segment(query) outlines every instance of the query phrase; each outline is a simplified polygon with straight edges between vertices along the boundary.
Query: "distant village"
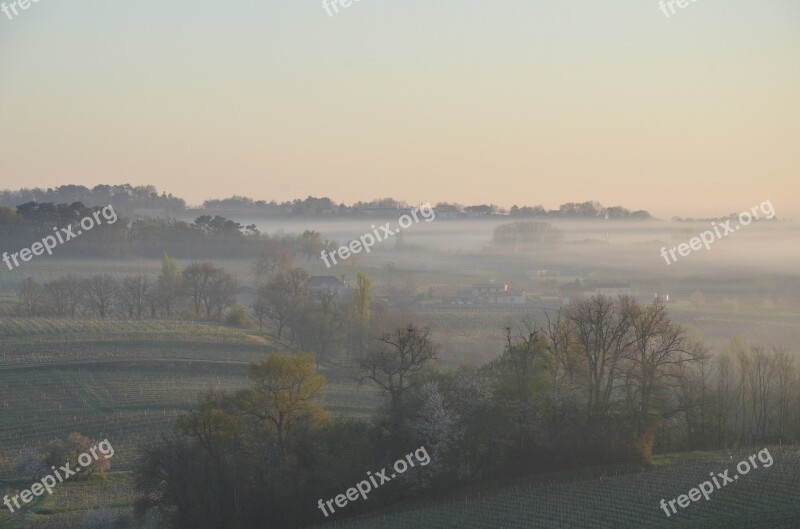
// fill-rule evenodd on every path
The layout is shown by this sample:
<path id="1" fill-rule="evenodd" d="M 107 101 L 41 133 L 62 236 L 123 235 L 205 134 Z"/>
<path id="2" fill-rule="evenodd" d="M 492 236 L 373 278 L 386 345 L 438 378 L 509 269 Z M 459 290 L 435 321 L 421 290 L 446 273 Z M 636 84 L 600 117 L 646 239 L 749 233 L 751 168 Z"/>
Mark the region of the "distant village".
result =
<path id="1" fill-rule="evenodd" d="M 474 284 L 466 288 L 459 288 L 454 295 L 433 294 L 432 304 L 419 303 L 417 308 L 423 310 L 448 311 L 492 312 L 503 311 L 512 312 L 528 310 L 532 307 L 544 304 L 551 306 L 555 304 L 566 306 L 579 299 L 600 295 L 614 298 L 621 296 L 634 296 L 630 281 L 584 281 L 576 279 L 552 289 L 548 292 L 531 293 L 523 289 L 511 288 L 507 282 L 495 281 Z M 323 275 L 309 277 L 305 284 L 307 292 L 326 292 L 341 300 L 347 300 L 354 290 L 353 282 L 344 276 Z M 643 297 L 636 297 L 639 301 L 648 302 L 658 299 L 666 303 L 670 301 L 670 294 L 654 293 Z M 550 270 L 538 270 L 528 274 L 539 278 L 558 277 L 558 273 Z"/>

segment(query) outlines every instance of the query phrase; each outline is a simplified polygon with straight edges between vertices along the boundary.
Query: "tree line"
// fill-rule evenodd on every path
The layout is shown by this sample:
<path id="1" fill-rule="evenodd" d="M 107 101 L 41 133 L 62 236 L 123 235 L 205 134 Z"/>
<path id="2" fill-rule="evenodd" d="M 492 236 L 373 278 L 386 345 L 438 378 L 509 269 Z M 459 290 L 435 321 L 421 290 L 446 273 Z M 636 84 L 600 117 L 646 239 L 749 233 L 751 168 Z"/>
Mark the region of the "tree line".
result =
<path id="1" fill-rule="evenodd" d="M 278 234 L 272 236 L 260 233 L 254 224 L 244 225 L 219 215 L 200 215 L 192 223 L 172 218 L 121 217 L 113 224 L 102 223 L 94 228 L 90 237 L 76 238 L 57 248 L 57 257 L 82 258 L 89 254 L 97 258 L 159 258 L 167 247 L 173 257 L 184 259 L 216 257 L 237 258 L 256 258 L 266 249 L 270 251 L 288 251 L 295 257 L 316 257 L 324 248 L 336 248 L 335 242 L 324 241 L 318 231 L 307 230 L 300 235 Z M 79 230 L 79 221 L 99 210 L 99 207 L 87 207 L 82 202 L 66 203 L 46 203 L 28 202 L 13 208 L 0 206 L 0 243 L 11 251 L 30 246 L 31 242 L 51 234 L 54 227 L 65 228 L 69 226 Z"/>
<path id="2" fill-rule="evenodd" d="M 331 416 L 323 403 L 325 379 L 317 369 L 314 354 L 277 353 L 251 367 L 250 386 L 236 393 L 213 392 L 206 395 L 197 409 L 178 420 L 173 433 L 147 443 L 137 471 L 138 513 L 157 511 L 177 528 L 290 528 L 321 522 L 316 502 L 361 481 L 366 471 L 382 467 L 408 451 L 424 445 L 433 462 L 380 489 L 368 502 L 354 504 L 336 516 L 356 514 L 415 497 L 429 498 L 478 481 L 599 464 L 648 465 L 653 451 L 728 447 L 738 444 L 799 440 L 800 430 L 796 404 L 800 394 L 793 362 L 782 352 L 746 347 L 738 340 L 732 350 L 711 358 L 708 349 L 671 320 L 663 303 L 642 304 L 630 298 L 595 297 L 581 300 L 554 314 L 547 314 L 543 326 L 526 319 L 506 331 L 502 354 L 486 365 L 448 370 L 438 369 L 438 347 L 428 330 L 411 325 L 365 336 L 362 349 L 343 358 L 354 380 L 383 394 L 383 403 L 368 421 Z M 348 306 L 369 308 L 368 296 Z"/>
<path id="3" fill-rule="evenodd" d="M 248 327 L 255 319 L 261 332 L 266 322 L 273 325 L 277 340 L 287 340 L 291 346 L 313 353 L 319 362 L 346 350 L 356 353 L 363 351 L 367 333 L 373 331 L 370 302 L 374 289 L 372 281 L 363 274 L 357 276 L 352 289 L 311 288 L 308 284 L 309 275 L 306 270 L 295 265 L 292 252 L 277 243 L 271 249 L 263 252 L 253 265 L 259 283 L 249 307 L 238 304 L 239 285 L 233 276 L 223 268 L 208 262 L 192 262 L 180 270 L 177 261 L 165 253 L 162 257 L 161 273 L 156 276 L 141 274 L 117 278 L 108 273 L 86 276 L 70 273 L 42 283 L 32 277 L 25 278 L 17 291 L 16 315 L 24 317 L 40 317 L 116 319 L 156 319 L 225 321 L 230 324 Z M 376 309 L 385 313 L 386 307 L 380 304 Z"/>
<path id="4" fill-rule="evenodd" d="M 129 184 L 113 185 L 100 184 L 91 188 L 80 185 L 69 184 L 50 188 L 26 188 L 15 190 L 0 190 L 0 206 L 13 207 L 25 203 L 59 203 L 70 204 L 79 202 L 92 207 L 103 207 L 111 203 L 119 214 L 132 217 L 139 215 L 173 216 L 195 211 L 207 213 L 218 211 L 232 211 L 279 217 L 363 217 L 376 212 L 407 209 L 410 205 L 404 201 L 387 197 L 368 201 L 359 201 L 350 205 L 339 203 L 328 197 L 309 197 L 279 202 L 274 200 L 259 200 L 237 195 L 228 198 L 205 200 L 200 208 L 195 209 L 188 207 L 185 200 L 164 192 L 159 193 L 155 185 L 133 186 Z M 513 205 L 509 210 L 493 204 L 463 205 L 455 203 L 440 203 L 436 207 L 443 207 L 460 216 L 469 217 L 493 215 L 508 215 L 514 217 L 540 217 L 596 219 L 600 218 L 645 220 L 653 217 L 645 210 L 632 211 L 621 206 L 605 207 L 595 200 L 581 203 L 567 203 L 560 205 L 558 209 L 549 210 L 540 205 L 535 206 Z"/>
<path id="5" fill-rule="evenodd" d="M 184 200 L 163 192 L 159 193 L 154 185 L 133 186 L 129 184 L 113 185 L 97 185 L 90 189 L 81 185 L 73 185 L 69 184 L 46 189 L 38 188 L 25 188 L 17 190 L 0 190 L 0 206 L 13 207 L 25 203 L 57 203 L 70 204 L 79 202 L 94 207 L 102 207 L 113 204 L 117 213 L 125 215 L 132 215 L 135 211 L 151 210 L 155 213 L 162 214 L 176 214 L 186 209 L 186 204 Z"/>
<path id="6" fill-rule="evenodd" d="M 176 261 L 165 253 L 162 259 L 162 272 L 157 278 L 142 274 L 118 279 L 110 274 L 97 274 L 87 277 L 71 273 L 43 283 L 29 277 L 23 280 L 17 294 L 17 313 L 22 316 L 50 316 L 72 318 L 80 317 L 141 319 L 146 318 L 178 318 L 193 319 L 202 318 L 220 320 L 226 312 L 235 305 L 237 291 L 237 284 L 233 276 L 223 269 L 208 262 L 193 262 L 180 271 Z"/>

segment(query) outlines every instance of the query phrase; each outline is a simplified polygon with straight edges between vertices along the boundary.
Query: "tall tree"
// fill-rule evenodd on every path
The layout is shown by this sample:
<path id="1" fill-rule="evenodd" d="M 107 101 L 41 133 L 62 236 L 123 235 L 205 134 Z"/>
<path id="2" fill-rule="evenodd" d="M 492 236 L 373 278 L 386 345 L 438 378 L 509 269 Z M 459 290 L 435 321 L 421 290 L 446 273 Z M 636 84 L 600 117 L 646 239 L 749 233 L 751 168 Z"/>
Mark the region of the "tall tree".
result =
<path id="1" fill-rule="evenodd" d="M 165 251 L 162 257 L 162 272 L 158 279 L 158 286 L 157 290 L 159 304 L 163 309 L 167 318 L 172 316 L 182 292 L 182 277 L 175 259 L 171 258 Z"/>
<path id="2" fill-rule="evenodd" d="M 620 302 L 604 296 L 596 296 L 577 301 L 569 308 L 567 316 L 575 330 L 575 337 L 587 364 L 587 411 L 590 421 L 605 416 L 608 412 L 613 389 L 620 373 L 621 363 L 630 343 L 628 331 L 629 322 L 628 317 Z"/>
<path id="3" fill-rule="evenodd" d="M 408 411 L 406 407 L 406 397 L 409 390 L 419 386 L 422 381 L 417 375 L 437 357 L 437 346 L 433 343 L 428 329 L 420 330 L 410 325 L 405 329 L 398 329 L 392 333 L 386 333 L 378 341 L 378 345 L 358 360 L 358 377 L 360 382 L 369 381 L 377 385 L 389 399 L 389 408 L 390 434 L 394 443 L 399 445 L 405 433 Z"/>
<path id="4" fill-rule="evenodd" d="M 356 285 L 351 307 L 350 316 L 350 349 L 351 359 L 354 355 L 357 359 L 362 356 L 365 349 L 371 317 L 370 303 L 374 288 L 372 280 L 363 273 L 358 273 L 356 280 Z"/>
<path id="5" fill-rule="evenodd" d="M 278 458 L 282 458 L 287 442 L 287 438 L 295 424 L 303 420 L 317 425 L 327 420 L 327 414 L 320 402 L 325 390 L 326 378 L 316 372 L 312 355 L 290 355 L 282 353 L 274 353 L 269 358 L 250 367 L 250 378 L 255 386 L 241 391 L 235 396 L 235 405 L 241 412 L 256 419 L 258 423 L 274 440 Z"/>
<path id="6" fill-rule="evenodd" d="M 630 354 L 627 356 L 630 362 L 629 383 L 633 384 L 633 397 L 635 402 L 633 407 L 634 423 L 637 433 L 643 434 L 648 425 L 648 418 L 656 398 L 666 389 L 670 379 L 680 375 L 680 371 L 676 368 L 682 364 L 696 360 L 699 349 L 692 349 L 684 330 L 671 322 L 664 304 L 658 300 L 647 306 L 643 306 L 631 300 L 626 300 L 625 309 L 632 339 Z"/>

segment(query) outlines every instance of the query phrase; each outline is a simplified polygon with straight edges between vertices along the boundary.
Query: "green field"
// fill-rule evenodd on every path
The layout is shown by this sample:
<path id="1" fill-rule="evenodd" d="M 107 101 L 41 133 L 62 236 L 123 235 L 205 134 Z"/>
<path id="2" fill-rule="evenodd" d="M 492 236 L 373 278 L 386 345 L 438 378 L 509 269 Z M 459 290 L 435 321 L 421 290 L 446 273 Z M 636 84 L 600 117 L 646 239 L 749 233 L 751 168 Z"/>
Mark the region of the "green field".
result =
<path id="1" fill-rule="evenodd" d="M 702 498 L 668 518 L 658 505 L 662 498 L 669 500 L 687 492 L 709 478 L 709 472 L 719 473 L 729 468 L 731 478 L 736 474 L 735 465 L 759 450 L 735 450 L 732 462 L 725 451 L 671 455 L 657 458 L 655 469 L 626 472 L 622 470 L 584 469 L 579 474 L 595 473 L 589 478 L 562 474 L 545 476 L 477 491 L 454 494 L 447 498 L 397 508 L 384 513 L 325 523 L 318 526 L 335 529 L 648 529 L 679 527 L 695 529 L 795 529 L 800 526 L 800 449 L 796 447 L 770 447 L 774 462 L 770 468 L 759 468 L 711 494 L 708 503 Z"/>
<path id="2" fill-rule="evenodd" d="M 114 469 L 128 470 L 136 456 L 136 447 L 142 438 L 169 429 L 176 416 L 195 407 L 201 394 L 211 389 L 236 390 L 247 385 L 248 364 L 265 358 L 273 351 L 287 347 L 250 331 L 213 324 L 186 322 L 110 322 L 12 318 L 0 320 L 0 447 L 0 476 L 8 477 L 13 461 L 27 449 L 41 447 L 51 440 L 76 431 L 95 439 L 108 438 L 115 448 Z M 369 415 L 378 402 L 378 396 L 367 388 L 359 388 L 345 368 L 336 367 L 321 370 L 329 379 L 326 403 L 333 413 L 361 417 Z"/>

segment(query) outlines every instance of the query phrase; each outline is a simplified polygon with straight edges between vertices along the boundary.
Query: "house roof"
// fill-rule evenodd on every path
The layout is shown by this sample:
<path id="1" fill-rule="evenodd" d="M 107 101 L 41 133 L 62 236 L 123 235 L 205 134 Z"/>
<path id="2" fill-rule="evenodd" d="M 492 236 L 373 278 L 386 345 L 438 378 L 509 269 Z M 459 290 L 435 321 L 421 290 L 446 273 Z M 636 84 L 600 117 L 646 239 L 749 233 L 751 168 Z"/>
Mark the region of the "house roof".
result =
<path id="1" fill-rule="evenodd" d="M 343 287 L 344 283 L 338 278 L 334 276 L 312 276 L 307 279 L 306 284 L 307 287 L 314 288 L 327 287 L 331 288 L 336 287 Z"/>
<path id="2" fill-rule="evenodd" d="M 615 282 L 593 283 L 581 284 L 578 279 L 574 282 L 565 284 L 559 287 L 559 291 L 563 293 L 577 293 L 590 292 L 599 289 L 607 289 L 630 288 L 630 282 Z"/>
<path id="3" fill-rule="evenodd" d="M 608 282 L 606 283 L 601 283 L 587 284 L 585 288 L 587 289 L 608 288 L 630 288 L 630 282 Z"/>

